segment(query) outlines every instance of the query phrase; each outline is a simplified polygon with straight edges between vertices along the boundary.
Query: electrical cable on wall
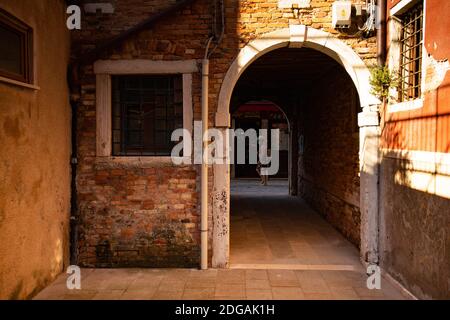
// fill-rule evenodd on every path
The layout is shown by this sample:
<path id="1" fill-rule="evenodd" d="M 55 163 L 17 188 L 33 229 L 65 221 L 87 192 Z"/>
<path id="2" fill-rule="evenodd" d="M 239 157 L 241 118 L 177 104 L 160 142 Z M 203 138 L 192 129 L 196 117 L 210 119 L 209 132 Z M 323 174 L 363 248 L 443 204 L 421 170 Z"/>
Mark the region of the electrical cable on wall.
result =
<path id="1" fill-rule="evenodd" d="M 375 1 L 376 0 L 366 0 L 366 8 L 368 17 L 364 25 L 360 30 L 364 33 L 368 34 L 376 29 L 376 21 L 377 7 Z"/>
<path id="2" fill-rule="evenodd" d="M 347 25 L 336 25 L 335 29 L 342 34 L 348 37 L 354 38 L 361 37 L 370 37 L 376 29 L 376 23 L 377 7 L 376 0 L 365 0 L 365 4 L 356 4 L 351 6 L 352 14 L 350 18 L 352 22 Z M 364 21 L 361 26 L 361 23 L 356 17 L 363 17 Z M 345 3 L 345 1 L 336 1 L 335 4 L 341 3 Z M 347 1 L 351 3 L 351 0 Z M 365 14 L 362 12 L 365 11 Z"/>

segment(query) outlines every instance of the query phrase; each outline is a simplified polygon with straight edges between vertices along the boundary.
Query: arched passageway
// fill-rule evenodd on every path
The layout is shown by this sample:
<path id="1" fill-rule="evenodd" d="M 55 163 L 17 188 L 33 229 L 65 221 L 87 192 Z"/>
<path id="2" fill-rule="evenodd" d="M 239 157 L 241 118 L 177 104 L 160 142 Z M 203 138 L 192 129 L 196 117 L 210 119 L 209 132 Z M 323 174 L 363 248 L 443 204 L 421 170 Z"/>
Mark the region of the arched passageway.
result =
<path id="1" fill-rule="evenodd" d="M 271 107 L 255 103 L 259 101 L 274 101 L 283 108 L 287 130 L 286 148 L 280 147 L 280 164 L 283 158 L 281 154 L 285 149 L 290 159 L 286 159 L 288 183 L 276 176 L 270 176 L 268 186 L 262 186 L 258 180 L 237 179 L 248 165 L 233 165 L 231 171 L 231 250 L 230 257 L 231 267 L 246 265 L 272 265 L 276 267 L 287 265 L 332 265 L 336 268 L 350 268 L 358 264 L 359 258 L 357 248 L 360 242 L 359 165 L 359 129 L 357 125 L 357 115 L 360 108 L 357 90 L 344 68 L 330 57 L 313 49 L 305 48 L 282 48 L 267 53 L 252 63 L 240 77 L 233 91 L 230 106 L 233 128 L 248 129 L 259 129 L 264 121 L 264 128 L 273 129 L 279 127 L 279 123 L 268 124 L 269 112 L 257 112 Z M 252 101 L 252 105 L 241 103 L 245 101 Z"/>
<path id="2" fill-rule="evenodd" d="M 347 207 L 345 213 L 337 216 L 347 218 L 343 220 L 339 219 L 334 221 L 360 221 L 360 232 L 347 234 L 348 239 L 360 239 L 360 257 L 364 262 L 376 263 L 378 248 L 378 190 L 377 186 L 379 173 L 377 157 L 378 149 L 379 121 L 378 108 L 380 101 L 371 95 L 369 82 L 370 74 L 368 68 L 358 55 L 346 44 L 329 33 L 301 25 L 295 25 L 268 33 L 252 41 L 242 48 L 227 72 L 221 87 L 215 119 L 215 126 L 225 134 L 230 126 L 230 108 L 234 100 L 232 96 L 239 92 L 239 82 L 245 78 L 244 72 L 252 66 L 257 64 L 258 59 L 278 49 L 293 49 L 306 50 L 311 49 L 321 57 L 330 63 L 336 62 L 341 70 L 335 79 L 325 70 L 326 63 L 303 63 L 303 67 L 316 71 L 311 76 L 321 76 L 328 81 L 320 85 L 300 70 L 293 72 L 292 65 L 286 68 L 291 72 L 292 81 L 286 81 L 276 84 L 284 89 L 284 93 L 276 95 L 284 100 L 292 100 L 292 93 L 302 91 L 310 97 L 309 101 L 313 101 L 319 105 L 327 105 L 323 108 L 310 108 L 303 118 L 305 133 L 302 137 L 294 128 L 291 132 L 292 155 L 300 155 L 308 146 L 313 146 L 316 151 L 307 154 L 320 154 L 320 146 L 331 146 L 326 151 L 339 150 L 344 139 L 337 139 L 338 135 L 331 133 L 327 135 L 329 141 L 325 144 L 319 143 L 308 143 L 307 132 L 314 134 L 315 126 L 319 124 L 326 128 L 331 128 L 329 121 L 341 121 L 340 115 L 345 116 L 344 122 L 356 123 L 353 116 L 344 115 L 343 110 L 327 110 L 334 106 L 346 106 L 333 100 L 323 101 L 324 98 L 334 97 L 349 98 L 348 91 L 336 86 L 340 84 L 352 84 L 361 106 L 354 114 L 358 114 L 359 140 L 356 132 L 346 134 L 354 137 L 353 141 L 359 142 L 359 178 L 354 183 L 360 182 L 360 217 Z M 219 268 L 230 266 L 230 166 L 225 164 L 215 164 L 214 169 L 214 190 L 212 212 L 214 222 L 212 233 L 212 265 Z M 312 199 L 317 203 L 326 198 L 317 196 L 312 190 L 323 191 L 323 188 L 300 188 L 306 185 L 298 182 L 303 181 L 307 183 L 309 179 L 302 179 L 302 170 L 308 167 L 314 169 L 309 171 L 323 173 L 325 168 L 316 165 L 323 164 L 305 156 L 305 168 L 300 165 L 291 165 L 290 177 L 298 177 L 290 180 L 290 194 L 302 194 L 303 190 L 309 191 Z M 339 160 L 332 163 L 328 161 L 334 172 L 344 169 L 352 168 L 358 161 L 352 161 L 352 166 L 339 166 L 343 161 Z M 355 193 L 347 191 L 340 198 L 347 201 L 356 198 Z M 280 68 L 272 71 L 272 78 L 287 75 Z M 285 103 L 269 98 L 270 90 L 262 90 L 266 98 L 285 107 Z M 354 153 L 341 150 L 339 155 L 352 157 Z M 310 83 L 315 83 L 317 89 L 312 92 L 308 91 Z M 335 198 L 330 197 L 321 204 L 332 204 Z M 356 230 L 343 223 L 341 230 Z M 302 60 L 297 57 L 292 58 L 301 65 Z M 311 121 L 311 117 L 322 120 L 316 123 Z M 293 143 L 292 135 L 298 137 L 297 143 Z M 253 91 L 249 90 L 240 90 L 246 95 Z M 329 219 L 336 216 L 332 210 Z M 342 77 L 352 80 L 342 82 Z M 292 157 L 291 164 L 296 163 Z M 243 100 L 255 99 L 250 97 Z M 340 181 L 334 185 L 339 186 Z"/>

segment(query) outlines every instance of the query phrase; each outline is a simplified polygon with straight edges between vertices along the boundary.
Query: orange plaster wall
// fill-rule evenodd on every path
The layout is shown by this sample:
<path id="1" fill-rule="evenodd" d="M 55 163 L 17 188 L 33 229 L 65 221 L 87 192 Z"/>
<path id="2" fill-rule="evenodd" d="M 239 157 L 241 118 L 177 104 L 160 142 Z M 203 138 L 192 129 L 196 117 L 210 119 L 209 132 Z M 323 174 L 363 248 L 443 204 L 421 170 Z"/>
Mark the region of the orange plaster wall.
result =
<path id="1" fill-rule="evenodd" d="M 404 112 L 388 113 L 382 113 L 383 122 L 382 145 L 384 148 L 426 151 L 437 152 L 450 152 L 450 72 L 447 72 L 443 81 L 436 90 L 431 91 L 424 93 L 424 105 L 421 109 Z M 450 58 L 450 20 L 445 18 L 450 16 L 450 1 L 436 0 L 426 0 L 425 15 L 425 34 L 424 39 L 426 52 L 424 52 L 424 60 L 429 53 L 436 61 L 441 61 Z M 435 75 L 432 68 L 427 68 L 423 75 L 428 82 Z M 388 3 L 388 9 L 390 9 L 401 0 L 391 0 Z"/>

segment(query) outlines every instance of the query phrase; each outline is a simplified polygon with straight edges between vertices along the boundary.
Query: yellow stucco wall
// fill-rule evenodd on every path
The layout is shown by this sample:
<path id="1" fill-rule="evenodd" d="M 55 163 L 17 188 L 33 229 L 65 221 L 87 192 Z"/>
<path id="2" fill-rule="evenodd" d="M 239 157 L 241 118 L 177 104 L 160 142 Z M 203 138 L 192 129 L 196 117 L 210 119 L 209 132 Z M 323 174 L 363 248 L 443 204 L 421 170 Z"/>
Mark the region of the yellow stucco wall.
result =
<path id="1" fill-rule="evenodd" d="M 65 3 L 61 0 L 1 0 L 0 7 L 31 26 L 34 31 L 34 62 L 35 84 L 41 89 L 35 90 L 0 82 L 0 299 L 22 299 L 29 298 L 55 278 L 67 264 L 69 259 L 70 168 L 70 112 L 69 97 L 66 75 L 70 49 L 69 32 L 65 26 Z"/>

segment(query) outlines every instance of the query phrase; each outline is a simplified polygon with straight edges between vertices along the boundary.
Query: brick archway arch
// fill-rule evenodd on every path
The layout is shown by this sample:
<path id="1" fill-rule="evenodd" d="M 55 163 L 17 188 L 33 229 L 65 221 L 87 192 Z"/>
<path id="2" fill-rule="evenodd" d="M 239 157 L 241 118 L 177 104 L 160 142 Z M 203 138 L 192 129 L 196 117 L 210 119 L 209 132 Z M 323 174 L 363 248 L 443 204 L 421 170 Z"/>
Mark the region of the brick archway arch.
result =
<path id="1" fill-rule="evenodd" d="M 252 41 L 239 51 L 240 52 L 228 70 L 223 82 L 219 96 L 218 105 L 215 120 L 216 127 L 229 127 L 230 123 L 229 110 L 229 105 L 234 88 L 238 80 L 245 70 L 257 59 L 267 53 L 274 50 L 286 47 L 300 48 L 301 47 L 310 48 L 323 53 L 335 60 L 344 67 L 350 76 L 359 94 L 362 108 L 377 105 L 381 102 L 370 93 L 370 85 L 369 83 L 370 73 L 368 68 L 359 56 L 346 44 L 329 33 L 302 25 L 294 25 L 289 28 L 282 29 L 262 35 L 260 38 Z"/>
<path id="2" fill-rule="evenodd" d="M 215 126 L 226 134 L 230 124 L 230 112 L 229 107 L 233 91 L 238 80 L 245 70 L 257 59 L 267 53 L 274 50 L 287 47 L 298 48 L 304 47 L 316 50 L 329 56 L 343 66 L 352 80 L 359 95 L 362 111 L 359 115 L 360 137 L 360 150 L 361 196 L 360 200 L 361 218 L 361 258 L 364 262 L 371 263 L 377 262 L 378 252 L 378 153 L 379 120 L 378 109 L 380 101 L 370 93 L 370 73 L 368 68 L 361 58 L 346 44 L 329 33 L 302 25 L 294 25 L 289 28 L 280 29 L 263 35 L 247 44 L 240 52 L 228 70 L 222 84 L 218 100 L 218 106 L 215 117 Z M 229 165 L 217 164 L 214 167 L 214 184 L 212 214 L 213 218 L 212 243 L 212 263 L 213 267 L 223 268 L 229 266 L 230 194 L 230 170 Z"/>

